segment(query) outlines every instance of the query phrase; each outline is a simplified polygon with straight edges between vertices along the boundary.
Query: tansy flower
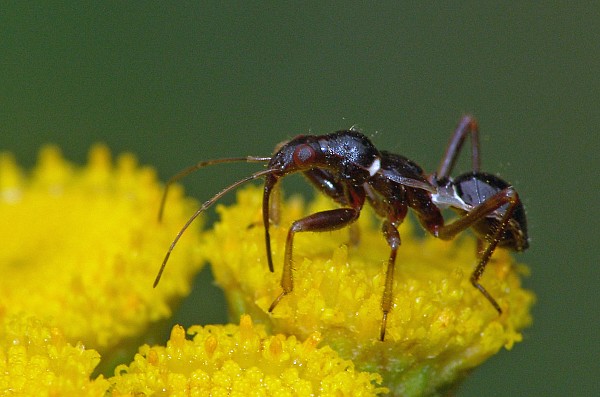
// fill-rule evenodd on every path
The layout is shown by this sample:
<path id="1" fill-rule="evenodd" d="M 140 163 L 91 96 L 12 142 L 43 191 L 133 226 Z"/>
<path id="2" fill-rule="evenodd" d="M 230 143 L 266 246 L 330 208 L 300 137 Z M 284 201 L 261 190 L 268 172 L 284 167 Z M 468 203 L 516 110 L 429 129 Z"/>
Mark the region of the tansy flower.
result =
<path id="1" fill-rule="evenodd" d="M 295 291 L 284 297 L 271 315 L 266 309 L 281 292 L 279 284 L 285 237 L 291 221 L 333 204 L 322 196 L 306 210 L 298 198 L 282 203 L 280 225 L 271 229 L 276 272 L 271 274 L 266 263 L 260 189 L 251 188 L 238 192 L 238 203 L 230 208 L 220 207 L 221 221 L 200 239 L 197 223 L 187 230 L 173 254 L 158 289 L 151 286 L 166 248 L 196 207 L 175 187 L 170 193 L 162 225 L 156 219 L 162 190 L 151 169 L 138 167 L 132 155 L 121 155 L 114 165 L 105 146 L 97 146 L 90 151 L 89 165 L 81 169 L 65 161 L 55 147 L 43 148 L 37 167 L 30 173 L 22 172 L 10 155 L 0 155 L 0 273 L 0 393 L 9 392 L 18 395 L 103 395 L 109 383 L 101 376 L 91 381 L 90 374 L 102 355 L 101 365 L 107 368 L 119 349 L 147 336 L 149 326 L 160 320 L 169 321 L 172 304 L 189 292 L 191 280 L 205 259 L 210 261 L 219 284 L 225 289 L 233 319 L 243 318 L 240 325 L 192 327 L 190 341 L 181 327 L 174 327 L 167 347 L 143 345 L 131 365 L 119 367 L 108 391 L 114 395 L 160 394 L 183 395 L 349 395 L 371 395 L 385 393 L 388 387 L 392 395 L 439 395 L 453 388 L 466 373 L 503 347 L 510 349 L 521 337 L 520 330 L 529 324 L 533 295 L 520 287 L 519 274 L 527 271 L 502 250 L 497 250 L 481 281 L 505 311 L 501 317 L 468 281 L 475 259 L 475 241 L 467 235 L 450 242 L 416 237 L 408 220 L 401 228 L 402 241 L 394 283 L 394 307 L 388 318 L 386 342 L 378 341 L 381 318 L 380 304 L 388 250 L 375 217 L 365 209 L 359 221 L 360 243 L 351 245 L 348 230 L 326 233 L 299 233 L 294 241 Z M 254 326 L 244 312 L 265 325 Z"/>
<path id="2" fill-rule="evenodd" d="M 352 362 L 342 359 L 329 347 L 317 348 L 320 338 L 318 333 L 311 334 L 303 343 L 293 336 L 287 337 L 282 335 L 268 336 L 263 326 L 253 326 L 249 316 L 242 316 L 239 326 L 229 325 L 221 326 L 191 327 L 187 332 L 193 336 L 192 340 L 185 339 L 185 330 L 179 326 L 174 327 L 166 347 L 143 345 L 130 366 L 119 366 L 116 370 L 116 375 L 111 379 L 113 396 L 162 394 L 173 396 L 308 396 L 312 395 L 329 396 L 370 396 L 387 391 L 373 384 L 381 381 L 380 375 L 355 371 Z"/>
<path id="3" fill-rule="evenodd" d="M 356 245 L 351 244 L 348 229 L 325 233 L 298 233 L 294 241 L 294 291 L 283 298 L 270 315 L 267 311 L 270 305 L 281 292 L 280 281 L 286 236 L 292 221 L 320 210 L 332 208 L 331 200 L 321 196 L 307 210 L 298 198 L 282 203 L 280 225 L 271 228 L 275 273 L 269 273 L 265 252 L 264 231 L 261 225 L 262 190 L 255 188 L 238 191 L 238 202 L 235 206 L 218 208 L 221 220 L 202 240 L 202 251 L 212 265 L 216 280 L 225 290 L 232 318 L 236 318 L 245 313 L 266 324 L 272 332 L 297 336 L 301 341 L 318 331 L 322 336 L 322 345 L 329 345 L 344 358 L 353 360 L 358 369 L 380 373 L 392 394 L 405 396 L 436 395 L 452 388 L 472 369 L 504 347 L 508 349 L 523 338 L 519 331 L 531 323 L 529 311 L 534 299 L 533 294 L 520 287 L 520 275 L 527 270 L 516 263 L 508 253 L 500 249 L 496 251 L 481 281 L 505 311 L 501 316 L 468 280 L 475 263 L 475 239 L 467 233 L 453 241 L 445 242 L 429 236 L 417 237 L 408 219 L 400 229 L 402 244 L 398 254 L 393 291 L 393 308 L 388 317 L 386 339 L 383 343 L 378 340 L 382 316 L 381 301 L 389 248 L 381 234 L 378 220 L 368 210 L 364 209 L 359 221 L 360 242 Z"/>
<path id="4" fill-rule="evenodd" d="M 109 382 L 101 376 L 94 380 L 90 380 L 90 375 L 100 359 L 99 354 L 93 350 L 88 350 L 81 344 L 72 345 L 67 342 L 63 334 L 58 328 L 45 326 L 40 320 L 26 315 L 16 315 L 6 317 L 0 314 L 0 394 L 14 396 L 102 396 L 108 388 Z"/>
<path id="5" fill-rule="evenodd" d="M 68 341 L 93 347 L 103 354 L 129 338 L 139 337 L 152 323 L 170 316 L 172 304 L 188 293 L 193 276 L 202 264 L 198 249 L 198 230 L 192 226 L 182 239 L 159 288 L 153 289 L 152 284 L 161 260 L 175 233 L 195 208 L 194 202 L 183 199 L 181 190 L 175 189 L 170 196 L 166 215 L 162 225 L 156 220 L 162 189 L 152 169 L 137 166 L 134 156 L 127 154 L 120 156 L 114 165 L 106 147 L 99 145 L 90 150 L 88 165 L 82 169 L 65 161 L 56 147 L 48 146 L 41 150 L 37 166 L 30 174 L 22 171 L 9 154 L 0 155 L 0 275 L 0 313 L 5 315 L 25 313 L 40 319 L 53 329 L 59 329 Z"/>

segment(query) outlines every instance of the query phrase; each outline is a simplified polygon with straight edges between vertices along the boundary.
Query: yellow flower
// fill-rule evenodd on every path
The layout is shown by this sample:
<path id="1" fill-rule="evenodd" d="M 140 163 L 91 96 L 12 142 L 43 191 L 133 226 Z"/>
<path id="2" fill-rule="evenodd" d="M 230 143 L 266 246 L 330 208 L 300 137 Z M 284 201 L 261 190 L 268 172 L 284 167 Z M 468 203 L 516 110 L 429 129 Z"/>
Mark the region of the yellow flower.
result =
<path id="1" fill-rule="evenodd" d="M 59 329 L 44 325 L 41 321 L 27 315 L 5 317 L 0 315 L 0 395 L 21 396 L 100 396 L 105 393 L 109 385 L 108 381 L 101 376 L 91 381 L 89 377 L 100 359 L 99 354 L 93 350 L 87 350 L 80 344 L 73 346 L 65 341 L 65 337 Z"/>
<path id="2" fill-rule="evenodd" d="M 475 239 L 467 235 L 450 242 L 444 242 L 429 236 L 416 237 L 409 220 L 400 227 L 402 245 L 398 255 L 393 292 L 393 308 L 388 317 L 386 340 L 382 343 L 378 339 L 382 315 L 380 306 L 389 249 L 380 231 L 378 222 L 370 211 L 364 210 L 359 221 L 360 243 L 351 245 L 347 229 L 328 233 L 299 233 L 294 240 L 294 291 L 282 299 L 271 315 L 267 311 L 270 305 L 281 292 L 280 282 L 283 252 L 289 225 L 306 214 L 333 207 L 331 201 L 321 196 L 306 211 L 298 198 L 282 204 L 280 226 L 271 229 L 275 274 L 269 272 L 265 254 L 264 231 L 261 225 L 261 189 L 251 188 L 239 192 L 237 204 L 228 208 L 219 206 L 221 220 L 202 241 L 202 251 L 210 262 L 217 281 L 226 292 L 232 318 L 248 313 L 257 321 L 264 322 L 275 333 L 294 335 L 303 341 L 316 331 L 323 336 L 322 345 L 329 345 L 344 358 L 353 360 L 358 369 L 379 372 L 394 395 L 431 395 L 450 388 L 475 367 L 504 347 L 508 349 L 522 338 L 520 331 L 531 323 L 529 311 L 534 299 L 533 293 L 520 288 L 520 275 L 526 268 L 516 264 L 507 252 L 497 249 L 481 281 L 505 311 L 501 317 L 468 279 L 475 263 Z"/>
<path id="3" fill-rule="evenodd" d="M 302 343 L 296 337 L 268 336 L 262 326 L 253 326 L 250 316 L 242 316 L 239 326 L 229 325 L 221 326 L 191 327 L 187 332 L 194 336 L 192 340 L 185 339 L 185 330 L 179 326 L 174 327 L 166 347 L 143 345 L 130 366 L 118 366 L 115 377 L 111 378 L 113 396 L 149 395 L 155 393 L 173 396 L 307 396 L 311 395 L 330 396 L 370 396 L 386 391 L 372 384 L 382 380 L 378 375 L 355 371 L 352 362 L 341 359 L 330 347 L 317 348 L 320 338 L 317 333 L 311 335 Z"/>
<path id="4" fill-rule="evenodd" d="M 151 286 L 166 248 L 196 207 L 176 186 L 170 193 L 162 225 L 156 219 L 162 190 L 152 169 L 139 167 L 131 154 L 121 155 L 114 165 L 104 145 L 91 149 L 88 166 L 81 168 L 66 162 L 54 146 L 42 149 L 37 167 L 30 173 L 23 172 L 9 154 L 0 154 L 0 273 L 0 392 L 15 395 L 103 395 L 107 390 L 115 396 L 145 393 L 180 395 L 371 395 L 385 393 L 388 387 L 393 395 L 438 395 L 450 389 L 473 368 L 501 349 L 521 340 L 521 330 L 531 323 L 529 311 L 535 297 L 520 286 L 520 275 L 527 271 L 502 250 L 497 251 L 481 281 L 505 311 L 501 317 L 468 281 L 475 259 L 475 240 L 466 236 L 450 242 L 416 236 L 409 221 L 401 227 L 402 242 L 394 283 L 393 309 L 389 315 L 385 342 L 378 341 L 385 265 L 389 251 L 374 215 L 365 210 L 359 221 L 360 243 L 350 245 L 348 230 L 326 233 L 299 233 L 294 243 L 295 291 L 284 297 L 271 315 L 266 309 L 281 292 L 279 284 L 285 239 L 290 222 L 333 204 L 321 195 L 307 210 L 298 198 L 282 203 L 282 223 L 271 230 L 276 273 L 267 271 L 261 210 L 262 190 L 253 187 L 239 192 L 236 206 L 218 208 L 222 220 L 200 238 L 198 220 L 182 237 L 157 288 Z M 226 292 L 233 318 L 242 320 L 240 325 L 190 327 L 191 341 L 180 326 L 174 327 L 167 347 L 143 345 L 130 366 L 121 365 L 112 379 L 89 378 L 97 363 L 107 369 L 120 349 L 145 338 L 159 320 L 169 321 L 171 306 L 188 293 L 193 277 L 207 258 L 212 263 L 215 276 Z M 263 325 L 253 326 L 246 312 Z"/>
<path id="5" fill-rule="evenodd" d="M 90 150 L 89 163 L 84 169 L 65 162 L 57 148 L 49 146 L 41 150 L 37 167 L 28 175 L 20 169 L 9 154 L 0 155 L 0 240 L 2 244 L 0 251 L 0 314 L 24 313 L 35 316 L 51 326 L 61 330 L 69 342 L 81 342 L 102 352 L 144 332 L 150 323 L 169 317 L 171 313 L 170 304 L 188 293 L 193 276 L 201 265 L 198 248 L 198 230 L 191 227 L 177 247 L 177 254 L 169 263 L 170 268 L 158 288 L 152 289 L 152 283 L 161 260 L 175 233 L 195 208 L 191 201 L 183 199 L 181 190 L 174 189 L 169 199 L 164 224 L 157 223 L 157 212 L 162 190 L 152 169 L 138 166 L 134 157 L 129 154 L 120 155 L 115 166 L 106 147 L 99 145 Z"/>

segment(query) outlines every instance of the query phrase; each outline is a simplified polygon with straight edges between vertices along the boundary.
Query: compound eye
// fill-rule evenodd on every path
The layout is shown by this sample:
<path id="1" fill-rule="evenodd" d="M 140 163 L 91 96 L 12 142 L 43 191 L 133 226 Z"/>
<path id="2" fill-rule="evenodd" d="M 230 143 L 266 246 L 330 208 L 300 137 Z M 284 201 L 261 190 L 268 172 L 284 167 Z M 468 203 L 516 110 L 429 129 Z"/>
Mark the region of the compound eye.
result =
<path id="1" fill-rule="evenodd" d="M 294 163 L 298 166 L 302 166 L 308 164 L 312 164 L 316 156 L 314 149 L 308 145 L 302 144 L 295 148 L 293 155 L 293 159 Z"/>

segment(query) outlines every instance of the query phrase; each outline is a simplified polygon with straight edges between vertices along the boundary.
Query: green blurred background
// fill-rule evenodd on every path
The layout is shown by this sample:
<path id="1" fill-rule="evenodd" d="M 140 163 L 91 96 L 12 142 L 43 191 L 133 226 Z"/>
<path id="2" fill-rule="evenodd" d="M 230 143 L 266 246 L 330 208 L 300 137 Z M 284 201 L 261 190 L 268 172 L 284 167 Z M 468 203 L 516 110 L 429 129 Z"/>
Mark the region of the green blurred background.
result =
<path id="1" fill-rule="evenodd" d="M 479 2 L 404 4 L 394 2 L 376 3 L 201 3 L 180 1 L 144 3 L 4 3 L 0 6 L 0 150 L 12 150 L 24 166 L 34 164 L 39 146 L 50 141 L 60 145 L 68 158 L 82 163 L 92 142 L 105 141 L 114 152 L 134 151 L 142 163 L 154 165 L 163 179 L 198 160 L 225 156 L 268 155 L 276 143 L 300 133 L 323 133 L 358 125 L 378 146 L 407 156 L 433 172 L 456 123 L 463 113 L 473 113 L 481 123 L 484 170 L 498 173 L 516 186 L 527 208 L 532 248 L 517 259 L 530 265 L 533 274 L 525 283 L 538 294 L 533 327 L 525 331 L 524 342 L 486 362 L 462 387 L 459 396 L 600 396 L 599 258 L 597 242 L 599 222 L 598 188 L 600 105 L 600 6 L 580 6 L 585 2 L 539 5 L 516 2 Z M 188 324 L 225 321 L 221 298 L 204 272 L 178 320 Z M 201 200 L 258 166 L 219 166 L 186 179 L 187 192 Z"/>

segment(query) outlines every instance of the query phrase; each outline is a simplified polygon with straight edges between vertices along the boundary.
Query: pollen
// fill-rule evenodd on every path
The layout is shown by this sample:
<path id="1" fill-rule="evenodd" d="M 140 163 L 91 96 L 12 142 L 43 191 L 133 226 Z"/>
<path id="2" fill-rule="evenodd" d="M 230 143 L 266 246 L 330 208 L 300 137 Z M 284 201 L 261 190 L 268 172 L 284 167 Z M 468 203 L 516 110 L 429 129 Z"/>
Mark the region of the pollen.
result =
<path id="1" fill-rule="evenodd" d="M 23 171 L 10 154 L 0 154 L 0 240 L 3 244 L 0 248 L 0 312 L 6 315 L 21 313 L 34 316 L 50 326 L 61 330 L 67 340 L 93 347 L 102 353 L 129 337 L 139 335 L 152 323 L 171 316 L 171 305 L 189 292 L 192 280 L 202 263 L 198 250 L 199 230 L 193 226 L 181 240 L 160 285 L 153 290 L 152 282 L 165 251 L 177 231 L 195 207 L 194 202 L 184 198 L 180 188 L 172 189 L 163 223 L 156 221 L 162 189 L 152 168 L 139 166 L 133 154 L 122 154 L 114 161 L 105 145 L 97 145 L 90 150 L 88 164 L 82 167 L 66 161 L 57 147 L 49 146 L 41 149 L 37 165 L 30 171 Z"/>
<path id="2" fill-rule="evenodd" d="M 194 326 L 188 329 L 189 339 L 180 339 L 184 329 L 178 325 L 174 327 L 166 346 L 142 346 L 131 365 L 120 365 L 111 381 L 112 396 L 161 394 L 175 396 L 249 396 L 373 396 L 387 391 L 376 385 L 382 380 L 378 375 L 367 372 L 356 371 L 350 361 L 342 359 L 328 347 L 314 349 L 310 337 L 307 342 L 300 342 L 294 337 L 285 337 L 281 335 L 269 336 L 262 325 L 254 325 L 249 316 L 242 316 L 240 325 L 210 326 Z"/>
<path id="3" fill-rule="evenodd" d="M 97 396 L 104 395 L 109 385 L 108 381 L 101 376 L 91 381 L 90 375 L 100 360 L 98 352 L 86 348 L 81 344 L 71 345 L 58 328 L 50 327 L 34 317 L 25 315 L 6 317 L 0 314 L 0 395 L 27 396 Z"/>
<path id="4" fill-rule="evenodd" d="M 238 203 L 230 207 L 218 206 L 220 220 L 202 240 L 202 251 L 210 262 L 217 281 L 225 291 L 230 311 L 234 319 L 247 312 L 273 332 L 308 340 L 316 332 L 321 336 L 319 346 L 329 345 L 345 359 L 351 359 L 359 370 L 373 370 L 383 375 L 384 385 L 395 395 L 417 396 L 434 394 L 460 381 L 471 370 L 503 348 L 509 349 L 522 339 L 521 331 L 531 323 L 530 309 L 534 301 L 534 295 L 520 286 L 524 268 L 503 250 L 497 250 L 480 281 L 504 309 L 501 316 L 468 279 L 477 262 L 475 238 L 467 232 L 450 242 L 419 234 L 409 217 L 399 228 L 402 244 L 398 252 L 393 289 L 393 306 L 388 316 L 385 342 L 378 340 L 382 317 L 381 304 L 389 249 L 381 232 L 380 221 L 369 209 L 363 209 L 355 230 L 344 229 L 322 233 L 299 233 L 295 236 L 293 254 L 294 291 L 283 297 L 271 314 L 267 309 L 281 292 L 280 282 L 287 232 L 292 222 L 309 214 L 333 208 L 335 204 L 321 195 L 307 206 L 299 197 L 280 202 L 280 223 L 271 227 L 272 244 L 275 272 L 269 273 L 261 217 L 262 190 L 254 187 L 238 191 Z M 350 236 L 358 230 L 358 238 Z"/>

